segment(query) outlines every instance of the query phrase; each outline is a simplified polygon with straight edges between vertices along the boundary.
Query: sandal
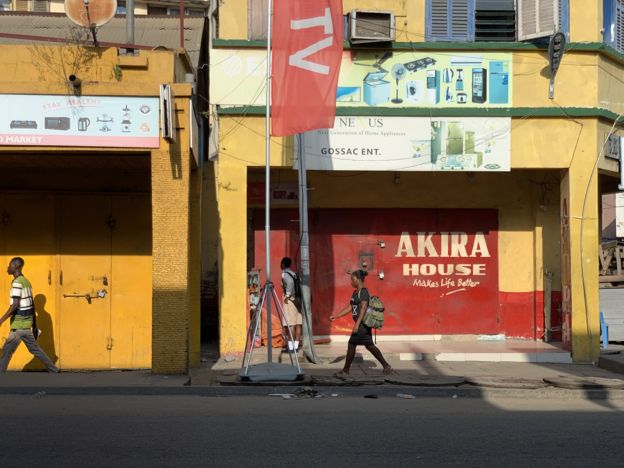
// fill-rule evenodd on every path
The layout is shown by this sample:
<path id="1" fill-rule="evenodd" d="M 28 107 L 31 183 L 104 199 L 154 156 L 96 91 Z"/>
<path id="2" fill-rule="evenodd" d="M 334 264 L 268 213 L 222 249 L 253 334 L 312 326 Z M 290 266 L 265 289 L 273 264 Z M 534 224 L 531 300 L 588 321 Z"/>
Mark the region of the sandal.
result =
<path id="1" fill-rule="evenodd" d="M 397 373 L 393 368 L 389 366 L 389 367 L 384 369 L 383 371 L 383 375 L 398 375 L 398 371 Z"/>
<path id="2" fill-rule="evenodd" d="M 346 379 L 350 378 L 350 375 L 347 373 L 343 371 L 339 371 L 339 372 L 334 373 L 334 377 L 341 379 Z"/>

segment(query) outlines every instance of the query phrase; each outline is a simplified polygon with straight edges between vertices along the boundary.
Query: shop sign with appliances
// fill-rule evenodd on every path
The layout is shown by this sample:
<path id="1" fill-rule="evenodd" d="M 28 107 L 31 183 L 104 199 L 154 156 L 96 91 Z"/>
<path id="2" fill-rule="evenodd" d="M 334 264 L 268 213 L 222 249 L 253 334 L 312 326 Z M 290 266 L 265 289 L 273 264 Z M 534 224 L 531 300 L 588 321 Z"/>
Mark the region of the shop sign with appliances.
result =
<path id="1" fill-rule="evenodd" d="M 159 148 L 159 99 L 155 97 L 66 96 L 60 95 L 6 95 L 0 95 L 0 146 L 51 146 L 86 147 Z"/>
<path id="2" fill-rule="evenodd" d="M 511 118 L 447 118 L 358 117 L 340 116 L 335 119 L 334 128 L 306 132 L 303 137 L 303 145 L 307 169 L 318 170 L 425 171 L 478 171 L 483 172 L 510 171 L 510 142 Z M 298 168 L 298 156 L 294 165 Z"/>
<path id="3" fill-rule="evenodd" d="M 417 107 L 440 108 L 485 107 L 510 107 L 512 103 L 512 54 L 497 52 L 457 52 L 413 51 L 405 52 L 383 51 L 349 51 L 343 52 L 336 96 L 337 106 L 362 107 Z M 266 54 L 260 50 L 213 49 L 211 53 L 214 66 L 211 70 L 211 103 L 221 105 L 265 105 L 263 89 L 266 70 Z"/>

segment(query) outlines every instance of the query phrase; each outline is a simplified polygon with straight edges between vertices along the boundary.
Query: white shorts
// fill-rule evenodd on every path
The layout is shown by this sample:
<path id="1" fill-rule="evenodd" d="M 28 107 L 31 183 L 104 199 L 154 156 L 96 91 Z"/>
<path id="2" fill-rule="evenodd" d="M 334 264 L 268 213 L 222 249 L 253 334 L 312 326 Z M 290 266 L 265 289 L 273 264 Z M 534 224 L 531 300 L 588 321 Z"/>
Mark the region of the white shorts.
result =
<path id="1" fill-rule="evenodd" d="M 290 301 L 286 302 L 284 301 L 282 304 L 284 316 L 282 323 L 283 326 L 287 326 L 302 325 L 302 315 L 297 308 L 294 303 Z"/>

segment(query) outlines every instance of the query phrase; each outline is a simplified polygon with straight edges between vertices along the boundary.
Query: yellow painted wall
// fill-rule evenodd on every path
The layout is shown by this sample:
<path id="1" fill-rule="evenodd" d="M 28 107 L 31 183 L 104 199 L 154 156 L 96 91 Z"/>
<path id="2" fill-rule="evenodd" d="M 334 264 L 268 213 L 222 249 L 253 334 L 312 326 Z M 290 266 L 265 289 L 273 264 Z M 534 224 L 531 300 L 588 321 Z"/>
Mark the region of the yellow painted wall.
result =
<path id="1" fill-rule="evenodd" d="M 570 4 L 570 42 L 603 42 L 603 37 L 601 31 L 603 27 L 603 2 L 599 0 L 595 1 L 591 0 L 569 0 Z"/>
<path id="2" fill-rule="evenodd" d="M 217 189 L 220 245 L 218 254 L 219 268 L 220 349 L 221 353 L 238 353 L 243 350 L 247 324 L 246 274 L 247 270 L 247 215 L 246 211 L 247 193 L 247 167 L 241 162 L 227 158 L 215 164 L 215 182 Z"/>
<path id="3" fill-rule="evenodd" d="M 199 219 L 199 204 L 191 198 L 198 195 L 199 187 L 198 173 L 194 169 L 194 163 L 189 148 L 189 130 L 188 121 L 191 86 L 187 84 L 178 84 L 173 87 L 176 96 L 177 132 L 176 142 L 170 145 L 163 140 L 160 151 L 152 151 L 152 170 L 153 276 L 153 355 L 152 368 L 155 373 L 169 374 L 184 373 L 188 368 L 199 364 L 199 331 L 200 260 L 198 251 L 200 239 L 194 219 Z"/>
<path id="4" fill-rule="evenodd" d="M 248 39 L 248 20 L 247 16 L 248 6 L 248 0 L 222 0 L 219 4 L 218 15 L 219 13 L 219 29 L 218 33 L 220 39 Z"/>
<path id="5" fill-rule="evenodd" d="M 115 48 L 99 49 L 97 53 L 92 48 L 52 45 L 34 45 L 24 46 L 13 45 L 0 47 L 0 68 L 4 71 L 0 76 L 0 93 L 25 94 L 69 94 L 71 90 L 67 83 L 67 77 L 72 73 L 82 80 L 82 95 L 106 95 L 159 96 L 158 87 L 160 83 L 173 82 L 176 56 L 170 51 L 140 51 L 139 57 L 129 57 L 119 56 Z M 114 71 L 115 66 L 121 67 L 121 78 L 117 80 Z"/>
<path id="6" fill-rule="evenodd" d="M 572 327 L 571 332 L 573 359 L 578 362 L 596 362 L 599 355 L 599 325 L 598 270 L 598 257 L 597 253 L 600 237 L 598 218 L 598 173 L 594 169 L 597 156 L 595 149 L 597 141 L 597 131 L 585 136 L 589 146 L 578 152 L 562 178 L 561 188 L 562 198 L 566 198 L 569 209 L 568 215 L 570 246 L 570 285 L 572 313 Z M 594 130 L 598 130 L 595 124 Z"/>
<path id="7" fill-rule="evenodd" d="M 624 67 L 621 63 L 617 63 L 607 58 L 601 57 L 597 60 L 600 71 L 598 79 L 598 102 L 597 107 L 606 108 L 618 114 L 624 114 Z"/>
<path id="8" fill-rule="evenodd" d="M 585 54 L 573 52 L 568 53 L 564 56 L 555 80 L 555 101 L 548 99 L 550 77 L 548 69 L 548 60 L 546 52 L 528 51 L 513 52 L 513 105 L 517 107 L 554 107 L 558 106 L 583 107 L 595 107 L 598 99 L 598 56 L 594 54 Z"/>

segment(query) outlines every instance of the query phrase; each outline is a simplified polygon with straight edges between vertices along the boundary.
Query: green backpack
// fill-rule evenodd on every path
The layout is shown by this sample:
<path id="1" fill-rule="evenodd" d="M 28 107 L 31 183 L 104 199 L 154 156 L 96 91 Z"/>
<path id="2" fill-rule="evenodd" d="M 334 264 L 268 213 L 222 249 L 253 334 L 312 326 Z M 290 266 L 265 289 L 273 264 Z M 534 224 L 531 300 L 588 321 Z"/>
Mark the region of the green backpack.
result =
<path id="1" fill-rule="evenodd" d="M 385 308 L 383 303 L 378 296 L 371 296 L 366 313 L 362 321 L 363 324 L 368 327 L 378 329 L 382 328 L 384 320 L 384 312 Z"/>

